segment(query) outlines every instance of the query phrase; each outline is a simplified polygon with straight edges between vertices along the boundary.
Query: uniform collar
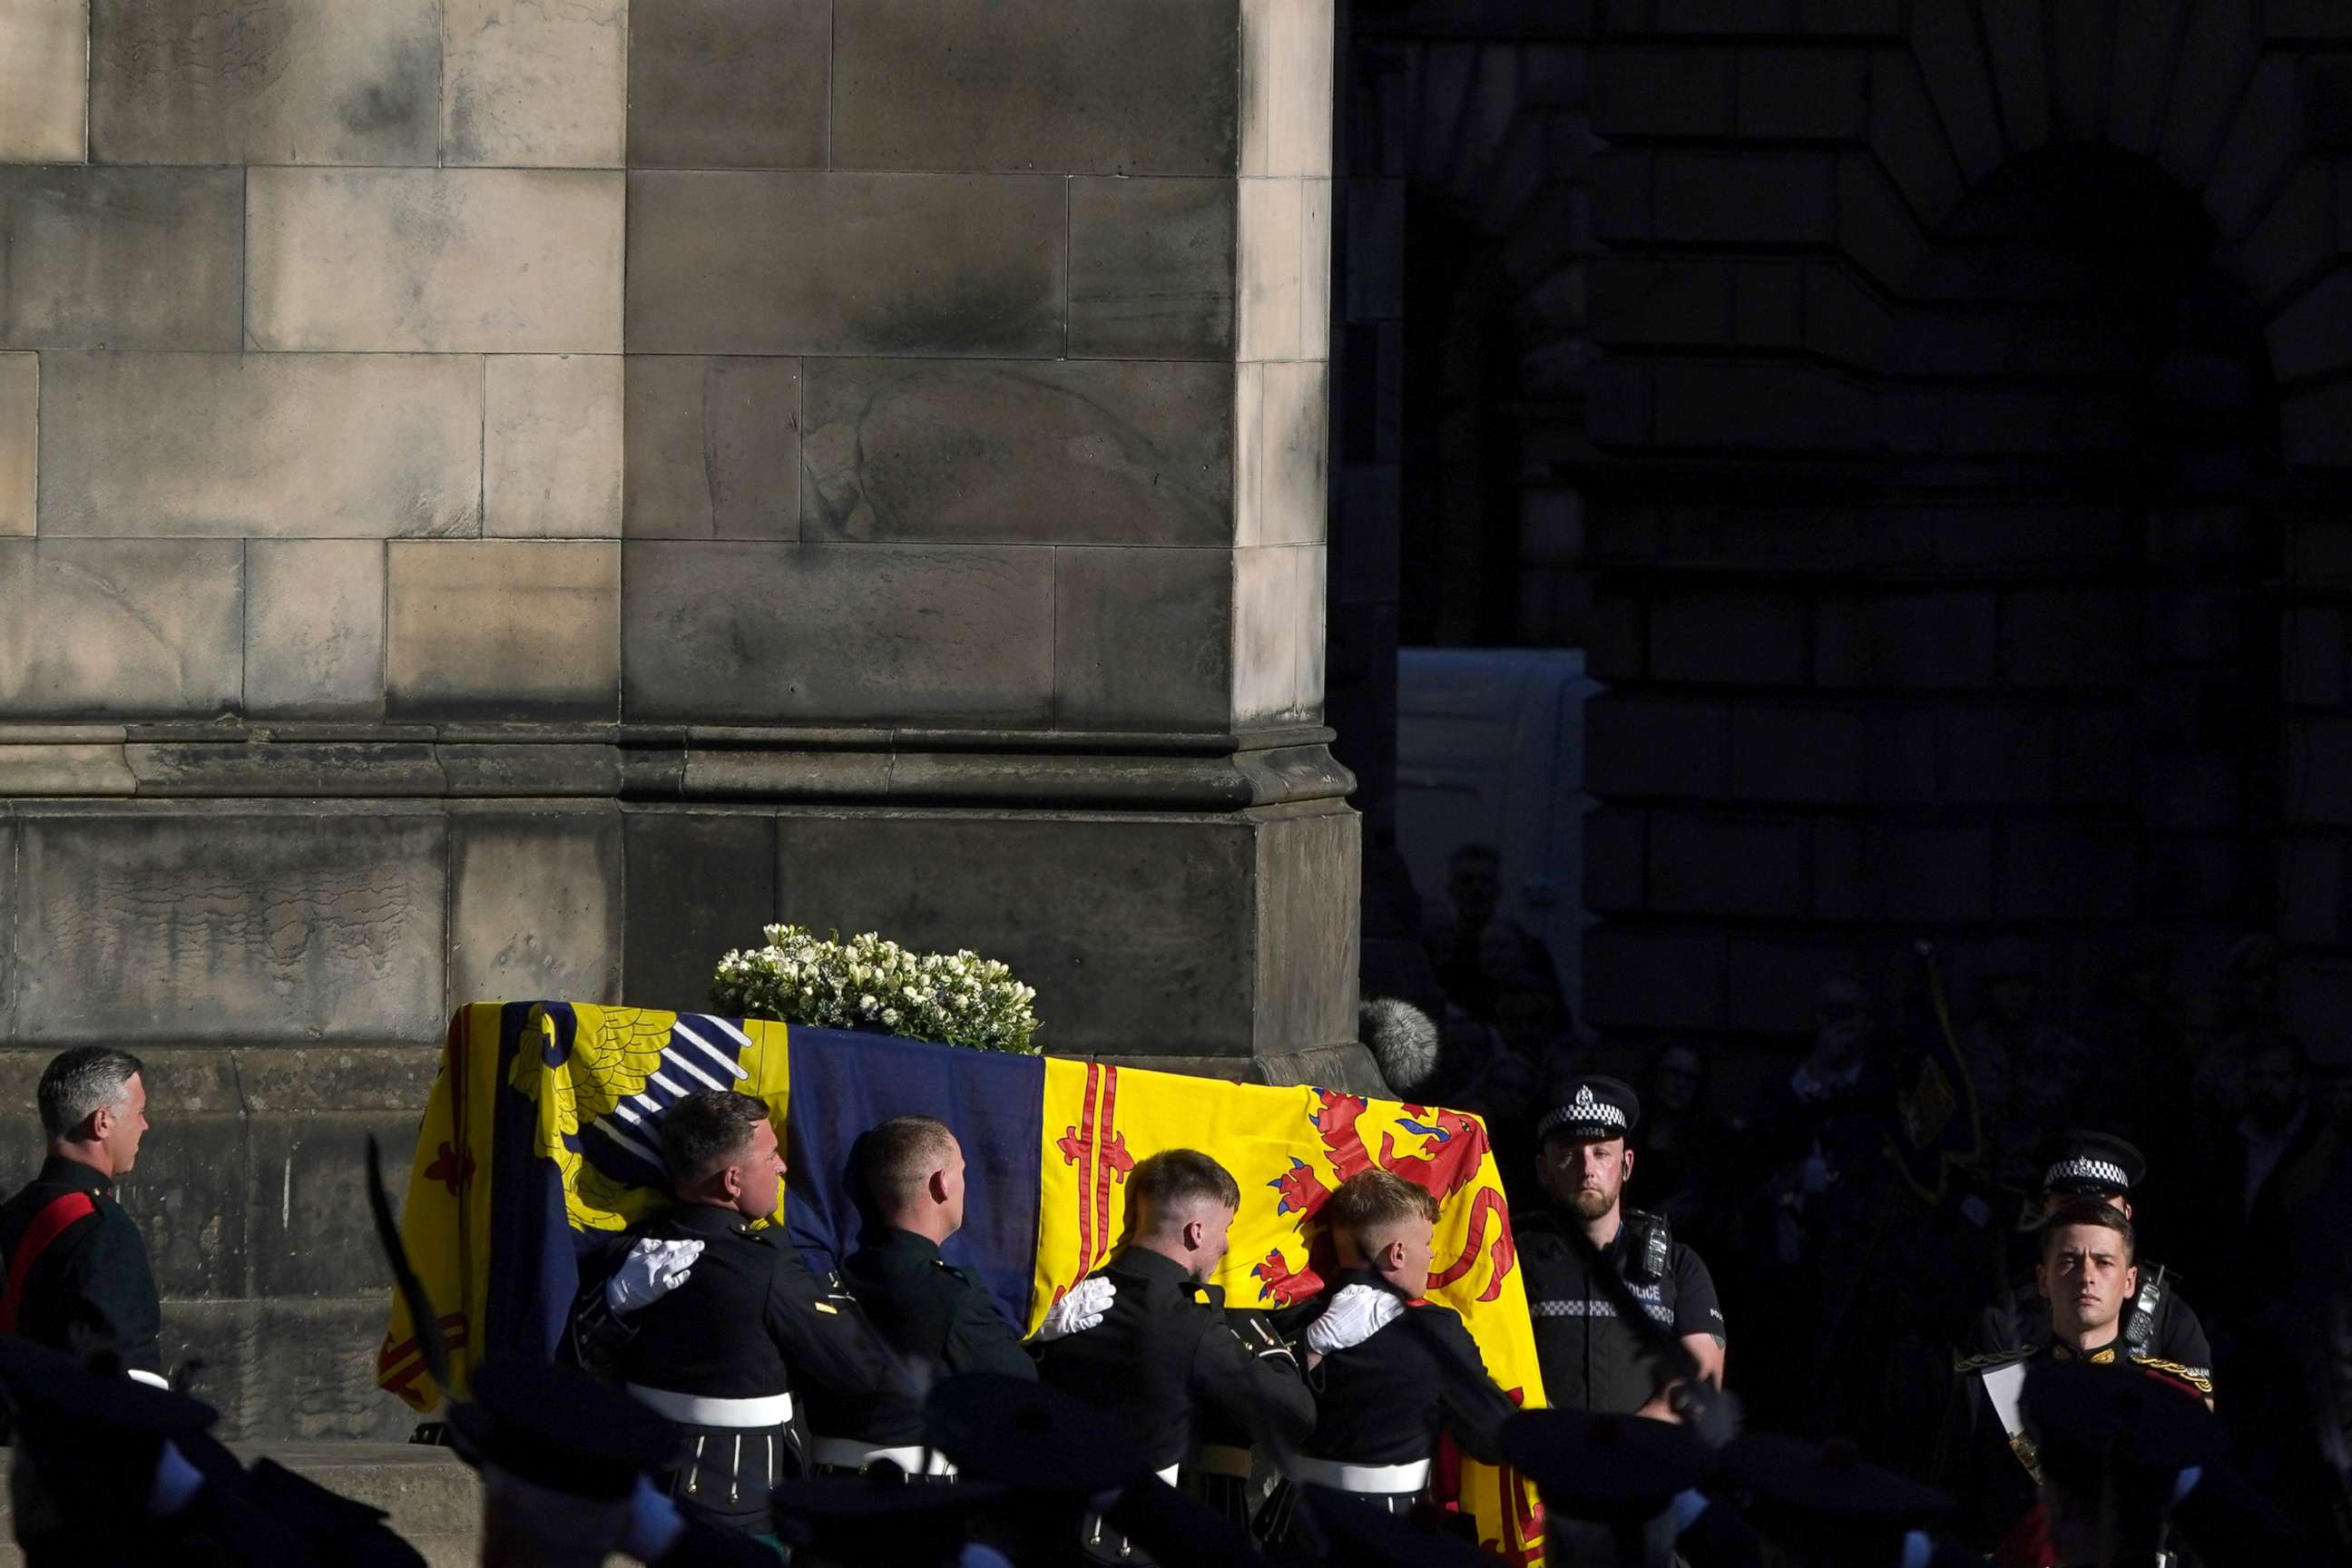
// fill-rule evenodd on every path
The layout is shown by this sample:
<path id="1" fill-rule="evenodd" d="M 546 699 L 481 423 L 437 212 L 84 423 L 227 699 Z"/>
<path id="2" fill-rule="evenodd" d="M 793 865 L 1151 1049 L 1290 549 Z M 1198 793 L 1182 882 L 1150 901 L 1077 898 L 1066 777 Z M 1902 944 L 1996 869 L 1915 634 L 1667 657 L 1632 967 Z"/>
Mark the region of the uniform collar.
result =
<path id="1" fill-rule="evenodd" d="M 917 1264 L 940 1259 L 941 1254 L 939 1245 L 922 1235 L 894 1226 L 878 1226 L 866 1236 L 863 1250 Z"/>
<path id="2" fill-rule="evenodd" d="M 670 1225 L 698 1235 L 712 1236 L 744 1230 L 750 1224 L 737 1211 L 709 1205 L 680 1203 L 673 1205 L 665 1217 Z"/>
<path id="3" fill-rule="evenodd" d="M 113 1180 L 91 1166 L 70 1156 L 53 1152 L 46 1158 L 37 1180 L 77 1187 L 110 1192 L 114 1185 Z"/>
<path id="4" fill-rule="evenodd" d="M 1162 1255 L 1139 1247 L 1129 1246 L 1122 1248 L 1109 1267 L 1111 1270 L 1130 1275 L 1148 1282 L 1166 1285 L 1181 1292 L 1188 1290 L 1192 1282 L 1184 1266 Z"/>

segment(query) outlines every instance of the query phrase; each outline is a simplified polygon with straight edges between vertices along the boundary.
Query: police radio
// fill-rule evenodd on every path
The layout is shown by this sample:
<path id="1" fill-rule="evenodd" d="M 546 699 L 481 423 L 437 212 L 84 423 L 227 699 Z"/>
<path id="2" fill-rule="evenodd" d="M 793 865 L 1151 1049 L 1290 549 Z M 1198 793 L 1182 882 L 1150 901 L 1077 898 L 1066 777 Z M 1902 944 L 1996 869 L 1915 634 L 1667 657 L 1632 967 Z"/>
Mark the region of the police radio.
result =
<path id="1" fill-rule="evenodd" d="M 2147 1272 L 2130 1305 L 2130 1316 L 2123 1330 L 2122 1337 L 2126 1354 L 2142 1355 L 2148 1351 L 2155 1333 L 2157 1313 L 2164 1299 L 2167 1268 L 2162 1265 L 2157 1265 Z"/>
<path id="2" fill-rule="evenodd" d="M 1669 1269 L 1671 1239 L 1669 1223 L 1662 1216 L 1640 1211 L 1628 1210 L 1623 1222 L 1629 1233 L 1626 1272 L 1632 1277 L 1653 1284 L 1664 1279 Z"/>

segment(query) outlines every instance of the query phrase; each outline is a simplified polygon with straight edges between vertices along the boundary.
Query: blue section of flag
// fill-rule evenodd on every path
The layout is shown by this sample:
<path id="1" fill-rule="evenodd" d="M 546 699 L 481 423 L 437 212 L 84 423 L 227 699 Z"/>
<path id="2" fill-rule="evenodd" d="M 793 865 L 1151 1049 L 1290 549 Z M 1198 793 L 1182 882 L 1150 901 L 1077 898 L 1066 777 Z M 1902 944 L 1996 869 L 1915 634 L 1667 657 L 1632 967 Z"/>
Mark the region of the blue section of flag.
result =
<path id="1" fill-rule="evenodd" d="M 577 1037 L 577 1016 L 566 1003 L 507 1003 L 500 1011 L 499 1066 L 495 1097 L 491 1171 L 491 1235 L 487 1263 L 490 1275 L 483 1343 L 474 1351 L 474 1363 L 510 1357 L 543 1362 L 553 1358 L 579 1282 L 576 1241 L 568 1221 L 561 1173 L 555 1163 L 534 1155 L 535 1105 L 511 1084 L 513 1061 L 520 1048 L 545 1048 L 551 1063 L 567 1057 Z M 553 1040 L 542 1047 L 530 1016 L 542 1005 L 553 1027 Z"/>
<path id="2" fill-rule="evenodd" d="M 1014 1323 L 1025 1327 L 1035 1260 L 1045 1068 L 1043 1058 L 908 1041 L 897 1037 L 793 1026 L 790 1037 L 786 1219 L 789 1237 L 814 1268 L 833 1268 L 856 1249 L 866 1224 L 851 1158 L 856 1141 L 866 1130 L 897 1115 L 924 1114 L 941 1120 L 954 1131 L 967 1157 L 966 1226 L 944 1245 L 943 1258 L 983 1285 Z"/>

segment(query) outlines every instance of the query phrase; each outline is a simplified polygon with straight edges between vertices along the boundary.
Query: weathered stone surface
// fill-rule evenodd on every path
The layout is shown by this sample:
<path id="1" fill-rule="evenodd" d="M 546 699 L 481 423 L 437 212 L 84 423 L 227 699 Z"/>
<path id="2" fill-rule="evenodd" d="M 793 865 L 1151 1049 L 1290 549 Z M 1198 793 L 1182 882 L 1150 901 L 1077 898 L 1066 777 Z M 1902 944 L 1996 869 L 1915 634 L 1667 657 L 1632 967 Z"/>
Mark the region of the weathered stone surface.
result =
<path id="1" fill-rule="evenodd" d="M 431 1040 L 441 1028 L 445 829 L 437 816 L 382 801 L 358 814 L 284 808 L 274 812 L 192 811 L 29 815 L 23 820 L 20 868 L 18 1037 L 64 1044 L 89 1040 L 130 1043 L 256 1037 L 355 1041 Z"/>
<path id="2" fill-rule="evenodd" d="M 483 495 L 485 533 L 500 536 L 613 539 L 622 533 L 623 361 L 618 355 L 495 355 L 486 359 Z"/>
<path id="3" fill-rule="evenodd" d="M 478 522 L 482 375 L 472 358 L 375 355 L 58 354 L 45 356 L 41 526 L 43 534 L 363 537 L 473 531 Z"/>
<path id="4" fill-rule="evenodd" d="M 16 1002 L 16 910 L 20 900 L 17 874 L 20 824 L 13 814 L 0 813 L 0 1042 L 15 1038 Z M 20 1094 L 7 1103 L 28 1105 L 34 1103 L 28 1095 Z M 1 1059 L 14 1053 L 0 1053 Z"/>
<path id="5" fill-rule="evenodd" d="M 1237 482 L 1249 485 L 1236 496 L 1234 538 L 1242 545 L 1320 543 L 1325 539 L 1328 490 L 1326 458 L 1328 433 L 1327 366 L 1321 363 L 1293 361 L 1238 367 L 1235 418 L 1242 447 Z"/>
<path id="6" fill-rule="evenodd" d="M 618 809 L 609 805 L 523 815 L 504 811 L 466 812 L 452 818 L 450 1009 L 473 1001 L 557 998 L 609 1003 L 620 1001 L 622 832 Z"/>
<path id="7" fill-rule="evenodd" d="M 122 744 L 66 742 L 0 745 L 0 795 L 117 796 L 135 794 L 138 782 L 127 764 Z"/>
<path id="8" fill-rule="evenodd" d="M 166 1367 L 198 1363 L 189 1381 L 189 1393 L 221 1410 L 222 1418 L 210 1434 L 225 1441 L 247 1438 L 266 1420 L 247 1407 L 247 1376 L 258 1352 L 256 1303 L 248 1298 L 225 1300 L 164 1301 L 161 1351 Z"/>
<path id="9" fill-rule="evenodd" d="M 1219 174 L 1234 169 L 1239 43 L 1232 0 L 1166 0 L 1142 6 L 1108 6 L 1085 0 L 834 0 L 833 160 L 836 167 L 925 170 L 1050 171 L 1091 174 Z M 1324 102 L 1328 122 L 1329 5 L 1325 0 Z"/>
<path id="10" fill-rule="evenodd" d="M 1334 71 L 1334 0 L 1242 0 L 1243 43 L 1240 168 L 1244 174 L 1328 176 L 1332 171 L 1331 130 Z"/>
<path id="11" fill-rule="evenodd" d="M 416 1109 L 405 1112 L 310 1111 L 298 1116 L 262 1115 L 250 1118 L 250 1178 L 240 1169 L 235 1196 L 249 1214 L 247 1251 L 253 1294 L 266 1298 L 356 1297 L 388 1290 L 388 1271 L 371 1226 L 358 1221 L 368 1214 L 364 1141 L 373 1132 L 383 1153 L 386 1193 L 404 1195 L 416 1133 Z"/>
<path id="12" fill-rule="evenodd" d="M 1055 722 L 1067 727 L 1217 729 L 1227 720 L 1231 690 L 1234 554 L 1226 550 L 1065 547 L 1055 552 Z"/>
<path id="13" fill-rule="evenodd" d="M 1071 818 L 1047 822 L 1026 814 L 892 816 L 791 811 L 779 817 L 778 919 L 822 929 L 880 930 L 918 949 L 975 948 L 1004 962 L 1039 992 L 1040 1044 L 1061 1055 L 1097 1050 L 1223 1056 L 1248 1054 L 1255 961 L 1250 875 L 1255 851 L 1252 827 L 1235 821 Z M 960 868 L 953 878 L 935 874 L 944 865 Z"/>
<path id="14" fill-rule="evenodd" d="M 1077 177 L 1069 184 L 1068 350 L 1073 356 L 1186 359 L 1231 358 L 1234 331 L 1235 183 L 1225 179 Z"/>
<path id="15" fill-rule="evenodd" d="M 245 1404 L 256 1415 L 257 1435 L 280 1438 L 399 1441 L 415 1426 L 416 1416 L 404 1404 L 375 1387 L 375 1362 L 386 1320 L 386 1298 L 380 1285 L 362 1297 L 310 1300 L 260 1300 L 257 1310 L 257 1336 L 264 1352 L 253 1357 Z"/>
<path id="16" fill-rule="evenodd" d="M 1231 716 L 1236 723 L 1305 720 L 1320 710 L 1323 552 L 1321 547 L 1265 546 L 1235 551 Z M 1310 638 L 1318 645 L 1311 651 L 1305 645 Z"/>
<path id="17" fill-rule="evenodd" d="M 632 167 L 739 168 L 820 168 L 827 163 L 833 0 L 664 0 L 630 7 L 628 60 L 628 161 Z"/>
<path id="18" fill-rule="evenodd" d="M 144 1236 L 159 1293 L 167 1298 L 226 1298 L 247 1295 L 247 1125 L 237 1114 L 175 1115 L 159 1101 L 153 1118 L 157 1130 L 143 1140 L 135 1169 L 119 1186 L 119 1196 Z"/>
<path id="19" fill-rule="evenodd" d="M 619 166 L 624 161 L 626 123 L 628 5 L 620 0 L 444 0 L 441 162 L 450 165 L 484 164 L 585 168 Z"/>
<path id="20" fill-rule="evenodd" d="M 612 718 L 617 702 L 621 596 L 619 545 L 609 542 L 487 541 L 398 542 L 389 546 L 385 673 L 387 709 L 394 717 L 426 714 L 463 718 Z"/>
<path id="21" fill-rule="evenodd" d="M 235 350 L 240 344 L 244 174 L 236 169 L 0 168 L 0 252 L 7 256 L 7 284 L 0 292 L 0 347 Z"/>
<path id="22" fill-rule="evenodd" d="M 245 710 L 254 717 L 366 717 L 383 712 L 384 551 L 377 542 L 360 540 L 255 540 L 247 544 L 247 603 L 245 653 Z"/>
<path id="23" fill-rule="evenodd" d="M 695 1011 L 706 1005 L 709 984 L 719 955 L 730 949 L 759 944 L 761 928 L 777 918 L 775 819 L 766 813 L 632 811 L 624 816 L 625 937 L 623 995 L 635 1005 Z"/>
<path id="24" fill-rule="evenodd" d="M 746 357 L 657 356 L 631 354 L 625 361 L 624 520 L 628 537 L 709 539 L 795 539 L 800 536 L 801 456 L 799 361 Z"/>
<path id="25" fill-rule="evenodd" d="M 38 369 L 38 356 L 28 353 L 0 353 L 0 536 L 25 536 L 36 532 Z"/>
<path id="26" fill-rule="evenodd" d="M 79 163 L 86 157 L 88 0 L 0 0 L 0 163 Z"/>
<path id="27" fill-rule="evenodd" d="M 625 716 L 630 719 L 763 723 L 889 719 L 955 723 L 1043 722 L 1051 715 L 1053 583 L 1050 552 L 1019 547 L 633 542 L 625 547 L 630 587 L 624 627 Z"/>
<path id="28" fill-rule="evenodd" d="M 1065 181 L 1035 175 L 636 172 L 629 175 L 626 332 L 631 351 L 657 353 L 881 353 L 1054 356 L 1063 348 Z"/>
<path id="29" fill-rule="evenodd" d="M 235 1051 L 235 1082 L 240 1101 L 255 1116 L 271 1113 L 305 1116 L 320 1110 L 415 1113 L 423 1105 L 442 1058 L 438 1037 L 428 1043 L 347 1047 L 272 1044 L 241 1047 Z M 392 1162 L 404 1158 L 415 1142 L 413 1120 L 406 1132 L 384 1142 L 388 1178 Z M 404 1188 L 392 1181 L 388 1189 L 396 1206 Z"/>
<path id="30" fill-rule="evenodd" d="M 0 712 L 13 718 L 210 716 L 236 708 L 241 689 L 241 549 L 233 542 L 40 539 L 0 540 Z"/>
<path id="31" fill-rule="evenodd" d="M 123 750 L 142 797 L 357 797 L 436 796 L 446 793 L 445 780 L 429 744 L 415 742 L 279 742 L 269 744 L 194 742 L 133 742 Z"/>
<path id="32" fill-rule="evenodd" d="M 622 792 L 623 773 L 619 747 L 594 743 L 470 743 L 444 742 L 435 748 L 448 793 L 454 796 L 581 796 L 611 797 Z"/>
<path id="33" fill-rule="evenodd" d="M 1251 178 L 1239 181 L 1237 205 L 1237 356 L 1244 361 L 1287 360 L 1302 357 L 1302 235 L 1307 182 L 1286 178 Z"/>
<path id="34" fill-rule="evenodd" d="M 189 1048 L 141 1047 L 143 1078 L 152 1101 L 171 1116 L 231 1116 L 243 1108 L 232 1051 L 216 1044 Z M 26 1117 L 37 1121 L 34 1110 L 38 1079 L 55 1053 L 45 1047 L 17 1047 L 0 1052 L 0 1086 L 5 1086 L 6 1103 L 23 1107 Z M 0 1180 L 26 1181 L 44 1158 L 38 1135 L 11 1142 L 5 1163 L 0 1163 Z"/>
<path id="35" fill-rule="evenodd" d="M 622 174 L 579 170 L 420 169 L 318 170 L 256 167 L 247 174 L 247 337 L 252 347 L 278 350 L 359 351 L 474 350 L 501 353 L 616 353 L 620 350 L 624 185 Z"/>
<path id="36" fill-rule="evenodd" d="M 1233 467 L 1229 367 L 1213 364 L 891 360 L 812 360 L 803 371 L 803 533 L 812 539 L 1218 545 L 1230 540 Z"/>
<path id="37" fill-rule="evenodd" d="M 1323 812 L 1264 821 L 1255 828 L 1256 855 L 1251 892 L 1257 905 L 1254 1037 L 1256 1050 L 1265 1055 L 1355 1041 L 1357 1035 L 1357 976 L 1361 907 L 1360 816 L 1336 800 Z"/>
<path id="38" fill-rule="evenodd" d="M 211 0 L 94 0 L 90 20 L 90 135 L 93 157 L 110 163 L 241 164 L 315 163 L 433 164 L 436 160 L 442 47 L 438 0 L 316 0 L 301 5 L 222 5 Z"/>

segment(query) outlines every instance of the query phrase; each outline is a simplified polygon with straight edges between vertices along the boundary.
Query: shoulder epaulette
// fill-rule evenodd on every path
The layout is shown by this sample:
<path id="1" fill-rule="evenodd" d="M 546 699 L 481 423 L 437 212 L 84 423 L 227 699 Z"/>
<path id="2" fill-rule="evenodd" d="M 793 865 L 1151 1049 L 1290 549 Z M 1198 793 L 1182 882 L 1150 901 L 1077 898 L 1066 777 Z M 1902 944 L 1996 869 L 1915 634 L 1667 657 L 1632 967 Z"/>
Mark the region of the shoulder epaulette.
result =
<path id="1" fill-rule="evenodd" d="M 2190 1366 L 2172 1361 L 2148 1356 L 2133 1356 L 2133 1365 L 2155 1370 L 2193 1385 L 2202 1394 L 2210 1395 L 2213 1391 L 2210 1369 Z"/>
<path id="2" fill-rule="evenodd" d="M 1955 1355 L 1952 1368 L 1957 1374 L 1980 1371 L 1995 1366 L 2024 1359 L 2034 1353 L 2031 1349 L 2013 1349 L 2005 1350 L 1964 1357 Z"/>

